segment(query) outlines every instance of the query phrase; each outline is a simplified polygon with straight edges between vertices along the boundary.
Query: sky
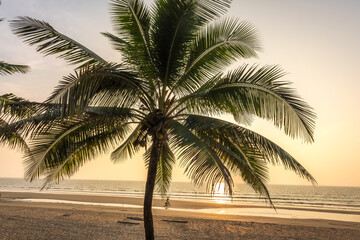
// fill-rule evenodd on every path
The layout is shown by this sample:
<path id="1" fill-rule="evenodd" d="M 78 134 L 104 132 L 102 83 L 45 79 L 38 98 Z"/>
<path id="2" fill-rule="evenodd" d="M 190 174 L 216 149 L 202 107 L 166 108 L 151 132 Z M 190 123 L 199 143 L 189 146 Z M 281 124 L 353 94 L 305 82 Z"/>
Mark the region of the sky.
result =
<path id="1" fill-rule="evenodd" d="M 241 60 L 233 66 L 249 62 L 262 64 L 279 64 L 288 74 L 283 79 L 291 82 L 303 99 L 313 107 L 317 115 L 314 143 L 310 144 L 290 138 L 267 121 L 256 119 L 250 128 L 277 143 L 298 160 L 316 179 L 319 185 L 348 186 L 360 186 L 360 81 L 358 72 L 360 68 L 360 0 L 315 0 L 256 0 L 250 1 L 234 0 L 230 10 L 227 15 L 251 22 L 260 33 L 263 51 L 259 55 L 259 59 Z M 17 16 L 28 16 L 49 22 L 55 29 L 81 43 L 109 61 L 121 62 L 120 54 L 114 50 L 100 32 L 114 32 L 109 19 L 109 0 L 59 0 L 55 1 L 41 0 L 3 0 L 0 9 L 0 16 L 10 20 Z M 27 45 L 11 33 L 8 22 L 0 22 L 0 59 L 13 63 L 30 65 L 32 71 L 25 75 L 0 76 L 0 94 L 12 93 L 34 101 L 44 101 L 63 77 L 72 72 L 73 68 L 54 56 L 45 57 L 35 51 L 35 47 Z M 109 160 L 109 155 L 101 156 L 86 164 L 73 178 L 78 179 L 146 180 L 146 173 L 141 154 L 123 163 L 115 165 Z M 0 146 L 0 177 L 23 177 L 22 157 L 20 153 Z M 280 166 L 270 168 L 270 184 L 310 184 L 293 173 L 285 170 Z M 181 168 L 175 168 L 172 181 L 189 181 Z M 235 177 L 235 182 L 241 182 L 240 177 Z M 148 5 L 153 1 L 147 0 Z"/>

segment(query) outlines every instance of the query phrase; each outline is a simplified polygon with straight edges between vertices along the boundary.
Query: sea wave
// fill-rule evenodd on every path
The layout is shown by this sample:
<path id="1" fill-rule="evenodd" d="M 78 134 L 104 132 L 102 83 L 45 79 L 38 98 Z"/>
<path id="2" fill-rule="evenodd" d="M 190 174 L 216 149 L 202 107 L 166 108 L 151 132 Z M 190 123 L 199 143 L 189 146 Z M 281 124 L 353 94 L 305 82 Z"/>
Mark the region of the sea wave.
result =
<path id="1" fill-rule="evenodd" d="M 276 206 L 282 206 L 332 209 L 360 211 L 360 187 L 325 187 L 277 185 L 269 185 L 269 190 L 272 196 L 272 200 Z M 167 196 L 173 199 L 178 199 L 192 201 L 219 202 L 225 202 L 231 204 L 250 204 L 269 206 L 265 198 L 261 198 L 250 188 L 244 184 L 236 184 L 234 190 L 234 194 L 231 198 L 223 193 L 218 193 L 214 195 L 207 194 L 204 187 L 197 187 L 189 183 L 179 183 L 173 182 L 170 188 Z M 144 195 L 145 182 L 127 181 L 87 180 L 67 180 L 44 191 L 55 192 L 67 192 L 72 193 L 77 192 L 104 195 L 109 195 L 140 197 Z M 39 191 L 42 185 L 41 181 L 31 183 L 27 182 L 22 179 L 6 178 L 0 178 L 0 191 Z M 155 194 L 155 198 L 161 198 L 161 195 Z"/>

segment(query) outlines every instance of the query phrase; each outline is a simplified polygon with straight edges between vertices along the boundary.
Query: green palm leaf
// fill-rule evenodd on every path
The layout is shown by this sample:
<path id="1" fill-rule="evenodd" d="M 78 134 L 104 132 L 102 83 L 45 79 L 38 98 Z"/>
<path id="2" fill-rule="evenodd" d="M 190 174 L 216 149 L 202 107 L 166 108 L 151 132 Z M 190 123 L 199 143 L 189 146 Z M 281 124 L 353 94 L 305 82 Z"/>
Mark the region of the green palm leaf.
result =
<path id="1" fill-rule="evenodd" d="M 154 77 L 153 71 L 154 69 L 150 49 L 149 28 L 150 30 L 150 12 L 142 0 L 113 0 L 111 3 L 111 9 L 110 13 L 112 17 L 113 26 L 116 32 L 120 37 L 107 33 L 103 34 L 108 37 L 115 47 L 115 49 L 120 50 L 126 60 L 125 62 L 131 66 L 135 70 L 140 73 L 145 77 L 151 77 L 147 79 L 150 80 Z"/>
<path id="2" fill-rule="evenodd" d="M 8 118 L 9 122 L 8 126 L 6 127 L 6 131 L 15 133 L 16 132 L 20 134 L 25 138 L 30 137 L 30 138 L 35 136 L 43 131 L 45 131 L 51 127 L 53 123 L 62 119 L 62 117 L 59 106 L 51 106 L 38 103 L 19 102 L 15 104 L 11 104 L 11 109 L 15 109 L 19 106 L 21 108 L 25 107 L 27 109 L 19 115 Z M 0 133 L 1 136 L 1 130 Z"/>
<path id="3" fill-rule="evenodd" d="M 77 142 L 76 144 L 72 144 L 67 147 L 67 155 L 50 166 L 47 165 L 44 174 L 45 176 L 43 188 L 49 186 L 54 182 L 58 182 L 62 179 L 71 177 L 75 173 L 77 172 L 82 165 L 91 160 L 100 154 L 105 153 L 110 146 L 114 146 L 117 142 L 113 139 L 119 137 L 119 134 L 124 134 L 118 131 L 124 131 L 125 129 L 118 128 L 110 131 L 104 131 L 92 136 L 88 136 L 85 140 Z M 34 175 L 29 173 L 29 177 Z"/>
<path id="4" fill-rule="evenodd" d="M 293 171 L 301 177 L 315 184 L 316 182 L 312 175 L 294 158 L 287 152 L 270 140 L 250 130 L 232 123 L 217 119 L 198 115 L 188 115 L 185 125 L 191 129 L 206 136 L 210 139 L 218 139 L 217 146 L 229 146 L 230 150 L 236 146 L 238 154 L 240 157 L 244 155 L 252 155 L 252 158 L 258 161 L 260 160 L 266 163 L 270 163 L 274 165 L 283 165 L 285 168 Z M 266 174 L 264 174 L 263 180 L 266 180 Z M 242 150 L 239 153 L 238 150 Z M 249 154 L 245 153 L 249 151 Z"/>
<path id="5" fill-rule="evenodd" d="M 187 92 L 193 92 L 213 76 L 224 70 L 237 60 L 241 58 L 246 58 L 257 57 L 257 53 L 260 49 L 258 35 L 254 27 L 246 21 L 242 22 L 235 18 L 225 18 L 209 24 L 197 33 L 197 38 L 192 47 L 185 71 L 174 87 L 174 91 Z"/>
<path id="6" fill-rule="evenodd" d="M 127 123 L 123 124 L 117 121 L 113 118 L 105 117 L 96 117 L 93 116 L 84 118 L 75 119 L 64 122 L 60 122 L 53 124 L 51 129 L 43 132 L 33 139 L 30 145 L 31 149 L 31 153 L 27 155 L 24 162 L 26 170 L 25 177 L 30 180 L 37 178 L 43 174 L 48 175 L 50 171 L 53 176 L 62 177 L 69 176 L 77 171 L 79 166 L 83 165 L 83 162 L 91 159 L 96 155 L 104 152 L 125 137 L 130 128 Z M 65 162 L 71 162 L 73 165 L 69 167 Z M 58 171 L 53 175 L 53 171 Z M 63 167 L 59 168 L 60 164 Z"/>
<path id="7" fill-rule="evenodd" d="M 126 159 L 131 158 L 135 155 L 135 153 L 139 151 L 140 147 L 136 142 L 140 135 L 141 135 L 141 130 L 142 126 L 140 123 L 134 130 L 121 145 L 114 150 L 111 155 L 111 160 L 115 163 L 126 160 Z"/>
<path id="8" fill-rule="evenodd" d="M 169 145 L 167 144 L 163 144 L 161 150 L 160 158 L 158 164 L 157 169 L 156 180 L 156 184 L 158 188 L 158 192 L 159 192 L 164 196 L 165 196 L 169 188 L 172 176 L 172 171 L 173 167 L 175 164 L 175 156 L 173 152 L 171 150 Z"/>
<path id="9" fill-rule="evenodd" d="M 195 184 L 201 185 L 206 182 L 207 184 L 207 189 L 213 192 L 217 183 L 225 181 L 229 189 L 229 193 L 232 194 L 233 181 L 229 171 L 214 150 L 193 133 L 188 127 L 181 124 L 176 121 L 170 121 L 172 140 L 171 143 L 173 149 L 175 149 L 175 152 L 181 160 L 186 172 L 191 178 Z"/>
<path id="10" fill-rule="evenodd" d="M 222 78 L 218 78 L 213 84 L 207 85 L 207 89 L 202 89 L 179 100 L 179 102 L 187 102 L 186 105 L 189 111 L 204 113 L 220 111 L 225 111 L 231 114 L 236 118 L 239 113 L 246 113 L 270 120 L 279 128 L 283 128 L 286 134 L 292 137 L 300 137 L 309 142 L 313 141 L 313 135 L 316 116 L 311 107 L 302 100 L 294 91 L 294 89 L 290 88 L 288 82 L 277 80 L 284 75 L 280 68 L 276 66 L 266 66 L 259 69 L 255 66 L 250 66 L 244 65 L 236 70 L 231 72 Z"/>
<path id="11" fill-rule="evenodd" d="M 71 74 L 63 80 L 53 93 L 47 100 L 48 103 L 55 103 L 63 106 L 63 112 L 66 112 L 70 114 L 81 113 L 87 106 L 92 105 L 112 106 L 125 107 L 134 105 L 139 100 L 138 96 L 141 95 L 148 101 L 152 100 L 146 92 L 146 86 L 142 81 L 138 80 L 131 74 L 126 71 L 123 71 L 119 66 L 109 67 L 98 66 L 94 67 L 85 67 L 76 71 L 75 75 Z M 123 101 L 119 101 L 119 99 L 123 99 Z"/>
<path id="12" fill-rule="evenodd" d="M 260 154 L 255 150 L 248 147 L 233 144 L 233 143 L 225 141 L 220 136 L 220 140 L 216 141 L 213 137 L 209 137 L 208 135 L 201 132 L 197 131 L 197 133 L 203 140 L 209 144 L 224 162 L 224 163 L 233 173 L 238 174 L 242 177 L 243 181 L 248 184 L 261 196 L 266 196 L 265 200 L 268 200 L 273 207 L 274 207 L 271 199 L 270 194 L 265 184 L 268 178 L 268 169 Z"/>
<path id="13" fill-rule="evenodd" d="M 8 94 L 0 95 L 0 110 L 1 114 L 6 114 L 13 110 L 11 107 L 11 104 L 19 103 L 20 102 L 24 102 L 25 100 L 24 98 L 18 97 L 11 93 Z"/>
<path id="14" fill-rule="evenodd" d="M 16 73 L 26 73 L 28 72 L 30 68 L 28 66 L 24 65 L 22 65 L 10 64 L 0 60 L 0 75 L 8 75 Z"/>
<path id="15" fill-rule="evenodd" d="M 9 124 L 4 120 L 0 118 L 0 146 L 4 146 L 5 145 L 13 149 L 20 149 L 22 152 L 27 153 L 31 150 L 30 149 L 27 144 L 23 137 L 16 132 L 8 131 L 8 126 Z"/>
<path id="16" fill-rule="evenodd" d="M 157 170 L 155 182 L 157 187 L 157 191 L 164 197 L 166 194 L 169 188 L 172 176 L 172 170 L 176 160 L 175 156 L 167 142 L 161 146 L 160 152 L 160 156 L 157 167 Z M 153 147 L 151 146 L 146 152 L 144 156 L 145 162 L 147 166 L 149 162 L 151 157 L 151 152 Z"/>
<path id="17" fill-rule="evenodd" d="M 24 99 L 16 96 L 12 94 L 5 94 L 0 96 L 0 145 L 6 145 L 14 149 L 16 148 L 21 150 L 23 153 L 29 152 L 29 148 L 26 143 L 26 142 L 19 132 L 12 128 L 9 123 L 15 119 L 21 118 L 27 115 L 29 107 L 18 106 L 14 107 L 14 104 L 26 101 Z"/>
<path id="18" fill-rule="evenodd" d="M 152 42 L 153 57 L 156 59 L 155 64 L 159 72 L 159 76 L 164 85 L 163 89 L 163 93 L 168 85 L 170 86 L 173 80 L 180 76 L 186 63 L 186 56 L 189 51 L 189 47 L 196 36 L 196 31 L 205 23 L 218 17 L 226 12 L 230 1 L 218 1 L 212 0 L 204 1 L 198 0 L 187 1 L 165 0 L 156 0 L 154 6 L 152 27 L 150 30 L 150 35 Z"/>
<path id="19" fill-rule="evenodd" d="M 77 65 L 78 64 L 83 64 L 79 67 L 87 65 L 107 64 L 107 62 L 95 53 L 90 50 L 74 40 L 62 34 L 57 31 L 49 24 L 43 21 L 38 20 L 28 17 L 19 17 L 9 22 L 13 32 L 21 38 L 27 43 L 31 45 L 38 45 L 37 51 L 46 55 L 61 54 L 57 57 L 65 59 L 68 63 Z"/>
<path id="20" fill-rule="evenodd" d="M 112 0 L 111 5 L 111 9 L 110 14 L 112 15 L 112 19 L 113 25 L 116 31 L 122 38 L 126 42 L 132 46 L 141 48 L 140 54 L 146 53 L 149 61 L 150 57 L 150 45 L 149 38 L 150 18 L 150 14 L 148 9 L 142 0 Z"/>

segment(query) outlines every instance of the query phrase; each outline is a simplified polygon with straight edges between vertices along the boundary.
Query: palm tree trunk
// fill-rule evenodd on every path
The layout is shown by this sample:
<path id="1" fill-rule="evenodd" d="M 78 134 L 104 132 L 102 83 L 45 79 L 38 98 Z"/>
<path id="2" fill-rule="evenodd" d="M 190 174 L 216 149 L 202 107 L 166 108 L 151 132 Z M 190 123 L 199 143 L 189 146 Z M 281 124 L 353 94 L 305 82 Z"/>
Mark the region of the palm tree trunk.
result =
<path id="1" fill-rule="evenodd" d="M 144 224 L 145 230 L 146 240 L 153 240 L 154 238 L 153 216 L 152 215 L 152 205 L 153 195 L 157 170 L 157 165 L 160 157 L 161 145 L 162 145 L 160 140 L 155 137 L 153 137 L 153 143 L 151 151 L 150 159 L 148 168 L 148 172 L 145 192 L 144 203 L 143 213 L 144 217 Z"/>

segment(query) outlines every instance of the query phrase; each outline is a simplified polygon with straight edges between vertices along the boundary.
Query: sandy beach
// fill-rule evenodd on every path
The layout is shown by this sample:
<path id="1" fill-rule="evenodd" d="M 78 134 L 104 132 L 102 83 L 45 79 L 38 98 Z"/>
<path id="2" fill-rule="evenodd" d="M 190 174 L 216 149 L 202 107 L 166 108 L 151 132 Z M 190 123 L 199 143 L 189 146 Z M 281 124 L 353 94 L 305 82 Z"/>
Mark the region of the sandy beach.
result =
<path id="1" fill-rule="evenodd" d="M 3 192 L 0 201 L 0 239 L 144 239 L 142 216 L 142 209 L 133 207 L 122 207 L 61 203 L 26 201 L 30 199 L 53 199 L 69 201 L 100 203 L 142 205 L 142 199 L 138 198 L 107 196 L 79 195 L 20 192 Z M 156 239 L 360 239 L 360 222 L 307 219 L 290 219 L 271 217 L 247 216 L 203 213 L 171 209 L 229 208 L 227 204 L 219 204 L 183 201 L 172 200 L 170 209 L 153 209 Z M 161 199 L 154 199 L 154 207 L 160 207 L 164 204 Z M 236 207 L 246 207 L 237 205 Z"/>

